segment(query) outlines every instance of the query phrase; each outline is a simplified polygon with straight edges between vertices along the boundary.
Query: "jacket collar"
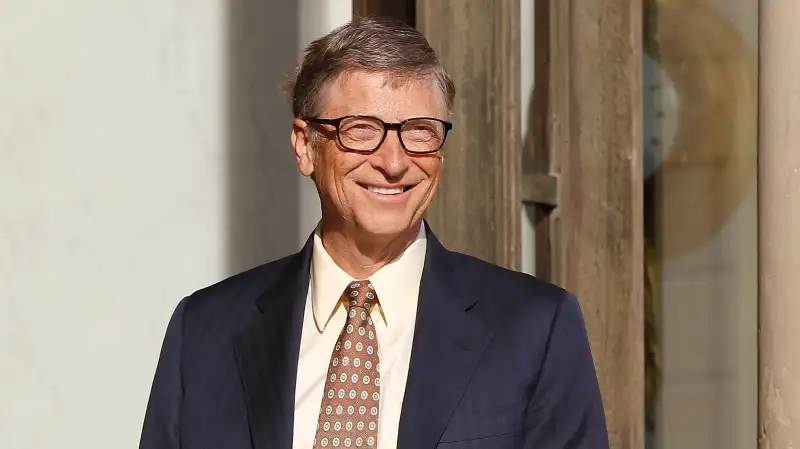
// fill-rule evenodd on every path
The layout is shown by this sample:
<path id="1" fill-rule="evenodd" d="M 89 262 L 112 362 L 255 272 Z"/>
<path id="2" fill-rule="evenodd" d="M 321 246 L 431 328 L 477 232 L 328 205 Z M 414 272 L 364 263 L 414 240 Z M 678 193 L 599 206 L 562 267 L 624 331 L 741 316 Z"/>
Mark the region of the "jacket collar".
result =
<path id="1" fill-rule="evenodd" d="M 491 338 L 491 332 L 468 311 L 478 300 L 466 292 L 459 291 L 457 258 L 442 246 L 426 223 L 427 241 L 425 264 L 422 275 L 411 359 L 402 410 L 397 448 L 402 449 L 433 447 L 438 442 Z M 304 308 L 308 292 L 310 265 L 313 248 L 312 236 L 300 252 L 289 258 L 277 279 L 256 301 L 259 311 L 250 325 L 238 335 L 235 345 L 236 356 L 245 393 L 252 442 L 255 449 L 291 448 L 293 432 L 295 391 Z"/>

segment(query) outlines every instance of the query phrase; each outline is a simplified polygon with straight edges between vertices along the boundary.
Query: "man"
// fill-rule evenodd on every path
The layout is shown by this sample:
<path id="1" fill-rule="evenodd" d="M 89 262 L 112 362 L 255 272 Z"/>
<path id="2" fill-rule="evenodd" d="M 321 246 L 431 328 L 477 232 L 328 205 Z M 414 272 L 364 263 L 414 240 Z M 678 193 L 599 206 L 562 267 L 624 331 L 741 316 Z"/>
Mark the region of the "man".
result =
<path id="1" fill-rule="evenodd" d="M 300 172 L 315 182 L 322 205 L 322 222 L 299 253 L 245 272 L 191 295 L 178 305 L 167 331 L 150 398 L 141 441 L 142 449 L 234 449 L 364 447 L 415 449 L 436 448 L 606 448 L 608 444 L 601 400 L 583 322 L 575 298 L 557 287 L 443 248 L 422 219 L 441 178 L 454 86 L 424 37 L 414 29 L 383 19 L 357 19 L 309 45 L 292 87 L 294 120 L 290 139 Z"/>

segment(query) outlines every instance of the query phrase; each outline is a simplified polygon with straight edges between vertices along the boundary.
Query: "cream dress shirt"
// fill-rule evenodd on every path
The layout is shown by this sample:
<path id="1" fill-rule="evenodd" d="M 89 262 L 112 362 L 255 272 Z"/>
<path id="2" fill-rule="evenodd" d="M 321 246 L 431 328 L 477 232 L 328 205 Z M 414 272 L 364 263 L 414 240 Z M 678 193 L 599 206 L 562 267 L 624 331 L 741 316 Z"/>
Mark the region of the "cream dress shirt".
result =
<path id="1" fill-rule="evenodd" d="M 417 238 L 400 257 L 383 267 L 369 278 L 374 287 L 380 302 L 372 314 L 378 338 L 381 376 L 378 430 L 378 449 L 396 449 L 400 417 L 409 367 L 418 300 L 419 288 L 426 252 L 426 236 L 422 224 Z M 293 443 L 293 449 L 312 449 L 329 362 L 333 349 L 346 320 L 347 308 L 338 299 L 353 279 L 333 261 L 323 246 L 319 234 L 315 232 L 314 237 L 309 289 L 304 314 L 296 386 Z"/>

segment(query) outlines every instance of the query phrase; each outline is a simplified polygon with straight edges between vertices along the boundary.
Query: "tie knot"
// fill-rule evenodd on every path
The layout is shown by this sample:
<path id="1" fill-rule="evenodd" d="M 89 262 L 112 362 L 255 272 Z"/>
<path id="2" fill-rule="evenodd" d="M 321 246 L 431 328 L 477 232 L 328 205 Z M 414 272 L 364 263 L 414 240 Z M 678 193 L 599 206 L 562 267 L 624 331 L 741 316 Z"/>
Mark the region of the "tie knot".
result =
<path id="1" fill-rule="evenodd" d="M 371 307 L 378 301 L 377 295 L 372 284 L 369 280 L 363 280 L 359 281 L 352 281 L 345 290 L 344 295 L 346 296 L 348 303 L 351 307 L 360 307 L 370 311 Z"/>

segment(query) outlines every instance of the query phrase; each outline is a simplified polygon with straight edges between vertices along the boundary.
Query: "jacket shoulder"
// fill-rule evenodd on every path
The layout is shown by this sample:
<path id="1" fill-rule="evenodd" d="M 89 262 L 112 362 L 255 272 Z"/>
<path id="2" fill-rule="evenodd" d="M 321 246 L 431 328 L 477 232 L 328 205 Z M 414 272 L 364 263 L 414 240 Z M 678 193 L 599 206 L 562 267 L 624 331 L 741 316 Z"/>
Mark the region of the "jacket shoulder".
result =
<path id="1" fill-rule="evenodd" d="M 240 273 L 231 276 L 225 279 L 196 291 L 190 296 L 194 302 L 198 302 L 218 300 L 223 297 L 236 297 L 241 298 L 250 297 L 249 292 L 254 291 L 261 292 L 275 282 L 284 269 L 298 254 L 294 254 L 277 260 L 263 264 Z"/>
<path id="2" fill-rule="evenodd" d="M 184 299 L 184 329 L 208 329 L 208 326 L 213 326 L 220 331 L 220 326 L 234 331 L 243 327 L 249 322 L 257 308 L 256 302 L 258 298 L 278 280 L 291 261 L 299 255 L 295 254 L 253 268 L 196 291 Z"/>
<path id="3" fill-rule="evenodd" d="M 550 320 L 564 301 L 576 301 L 575 296 L 561 287 L 523 272 L 511 270 L 465 254 L 450 252 L 450 264 L 457 288 L 461 294 L 472 296 L 479 300 L 477 306 L 482 314 L 500 319 L 507 319 L 512 316 L 518 319 Z"/>
<path id="4" fill-rule="evenodd" d="M 466 254 L 450 251 L 451 263 L 456 269 L 457 275 L 461 281 L 481 290 L 489 288 L 493 290 L 500 289 L 506 293 L 513 291 L 528 296 L 539 298 L 547 298 L 553 301 L 558 301 L 571 294 L 561 287 L 526 273 L 509 269 Z"/>

